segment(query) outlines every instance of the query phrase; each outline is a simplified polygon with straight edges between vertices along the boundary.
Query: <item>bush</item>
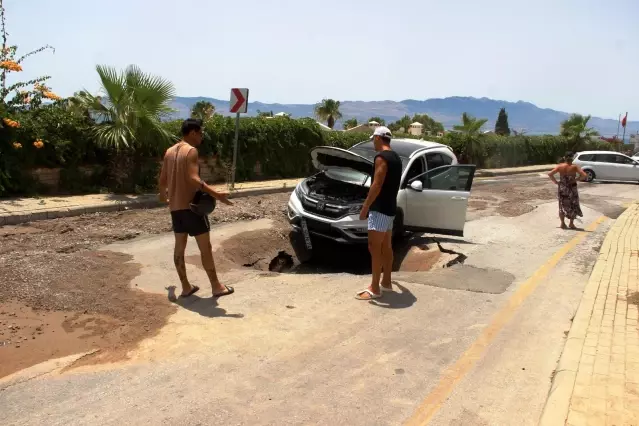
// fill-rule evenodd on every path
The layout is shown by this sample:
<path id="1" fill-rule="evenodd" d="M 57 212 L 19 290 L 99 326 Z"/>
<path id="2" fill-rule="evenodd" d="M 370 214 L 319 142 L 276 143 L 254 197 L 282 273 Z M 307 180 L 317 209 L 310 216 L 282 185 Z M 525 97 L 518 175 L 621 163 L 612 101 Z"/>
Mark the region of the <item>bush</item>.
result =
<path id="1" fill-rule="evenodd" d="M 160 166 L 159 162 L 168 145 L 164 143 L 141 147 L 136 150 L 122 151 L 100 149 L 91 139 L 91 120 L 72 113 L 60 103 L 27 110 L 16 111 L 9 115 L 20 123 L 20 128 L 2 129 L 0 136 L 0 195 L 41 191 L 28 173 L 32 167 L 62 167 L 60 189 L 66 192 L 77 193 L 105 191 L 122 192 L 146 192 L 155 190 Z M 323 131 L 313 119 L 263 118 L 241 118 L 240 123 L 239 144 L 236 180 L 241 181 L 263 178 L 294 178 L 309 175 L 313 170 L 309 151 L 318 146 L 332 146 L 346 149 L 366 139 L 368 135 L 361 133 Z M 482 168 L 493 168 L 555 163 L 572 145 L 563 136 L 503 136 L 482 134 L 470 136 L 459 133 L 447 133 L 443 138 L 427 137 L 426 139 L 450 145 L 462 162 L 473 163 Z M 229 167 L 232 161 L 235 126 L 234 118 L 216 115 L 205 121 L 204 141 L 198 152 L 203 157 L 216 156 L 222 166 Z M 164 128 L 179 139 L 182 120 L 163 123 Z M 610 144 L 603 142 L 587 142 L 584 149 L 611 150 Z M 45 143 L 41 149 L 34 147 L 33 142 L 41 139 Z M 93 173 L 87 174 L 83 165 L 92 165 Z M 23 148 L 17 149 L 11 144 L 20 140 Z M 417 138 L 408 134 L 397 135 L 402 138 Z M 260 166 L 259 176 L 255 167 L 258 162 Z"/>
<path id="2" fill-rule="evenodd" d="M 473 163 L 482 168 L 499 168 L 556 163 L 565 153 L 571 149 L 572 143 L 564 137 L 552 135 L 530 136 L 524 135 L 520 136 L 478 135 L 471 136 L 458 133 L 447 133 L 441 141 L 453 149 L 462 162 Z M 590 141 L 585 143 L 584 150 L 612 150 L 608 143 Z"/>
<path id="3" fill-rule="evenodd" d="M 298 177 L 310 174 L 312 167 L 309 152 L 314 147 L 326 145 L 347 148 L 367 138 L 362 134 L 338 132 L 324 132 L 313 119 L 292 120 L 287 118 L 241 118 L 240 123 L 239 140 L 237 162 L 236 181 L 256 179 L 254 167 L 258 161 L 261 166 L 261 178 L 283 178 Z M 216 115 L 205 122 L 204 140 L 199 152 L 201 156 L 217 155 L 222 163 L 230 165 L 232 161 L 235 130 L 235 122 L 233 118 Z M 164 124 L 168 130 L 179 138 L 181 119 Z"/>

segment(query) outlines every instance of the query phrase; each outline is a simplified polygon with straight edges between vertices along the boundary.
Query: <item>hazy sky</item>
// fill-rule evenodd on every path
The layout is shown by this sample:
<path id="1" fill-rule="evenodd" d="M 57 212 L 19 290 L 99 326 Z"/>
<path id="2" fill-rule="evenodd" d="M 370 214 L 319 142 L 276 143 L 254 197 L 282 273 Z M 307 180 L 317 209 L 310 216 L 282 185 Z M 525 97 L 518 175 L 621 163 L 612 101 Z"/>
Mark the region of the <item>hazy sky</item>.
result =
<path id="1" fill-rule="evenodd" d="M 323 0 L 223 0 L 106 0 L 4 0 L 10 39 L 23 53 L 47 43 L 57 48 L 55 54 L 42 54 L 25 62 L 22 77 L 50 73 L 53 90 L 66 97 L 82 87 L 94 91 L 98 88 L 95 64 L 106 64 L 121 68 L 131 63 L 173 81 L 180 96 L 206 96 L 227 99 L 230 87 L 249 87 L 251 101 L 290 103 L 314 103 L 327 96 L 340 100 L 396 100 L 456 96 L 487 97 L 512 101 L 525 100 L 543 107 L 613 118 L 629 109 L 631 119 L 639 117 L 639 0 Z"/>

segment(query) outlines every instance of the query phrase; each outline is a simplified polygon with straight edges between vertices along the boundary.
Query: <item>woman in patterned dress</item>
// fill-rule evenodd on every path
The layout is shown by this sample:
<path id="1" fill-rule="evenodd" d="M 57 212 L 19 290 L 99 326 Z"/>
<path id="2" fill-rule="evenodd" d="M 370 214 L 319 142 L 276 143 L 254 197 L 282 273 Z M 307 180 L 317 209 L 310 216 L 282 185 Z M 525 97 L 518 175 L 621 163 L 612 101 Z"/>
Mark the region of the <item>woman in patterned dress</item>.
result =
<path id="1" fill-rule="evenodd" d="M 562 229 L 566 229 L 565 218 L 569 218 L 569 228 L 576 229 L 574 221 L 577 216 L 582 217 L 583 215 L 580 207 L 577 181 L 581 176 L 581 180 L 586 179 L 586 173 L 578 166 L 573 164 L 573 152 L 568 152 L 563 159 L 564 161 L 557 165 L 548 175 L 553 182 L 558 186 L 558 193 L 559 215 Z M 561 180 L 557 181 L 555 177 L 558 172 Z"/>

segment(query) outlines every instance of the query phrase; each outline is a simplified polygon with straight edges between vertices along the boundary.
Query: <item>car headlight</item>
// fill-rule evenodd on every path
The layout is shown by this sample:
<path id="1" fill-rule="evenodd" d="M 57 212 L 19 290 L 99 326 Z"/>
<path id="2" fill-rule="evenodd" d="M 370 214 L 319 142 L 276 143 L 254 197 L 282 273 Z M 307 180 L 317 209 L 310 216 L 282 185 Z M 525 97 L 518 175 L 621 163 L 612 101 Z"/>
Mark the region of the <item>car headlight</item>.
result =
<path id="1" fill-rule="evenodd" d="M 361 211 L 363 207 L 362 203 L 357 205 L 351 205 L 348 211 L 349 214 L 359 214 Z"/>
<path id="2" fill-rule="evenodd" d="M 307 190 L 305 185 L 304 182 L 300 182 L 297 186 L 295 190 L 295 192 L 300 201 L 303 201 L 304 197 L 307 193 Z"/>

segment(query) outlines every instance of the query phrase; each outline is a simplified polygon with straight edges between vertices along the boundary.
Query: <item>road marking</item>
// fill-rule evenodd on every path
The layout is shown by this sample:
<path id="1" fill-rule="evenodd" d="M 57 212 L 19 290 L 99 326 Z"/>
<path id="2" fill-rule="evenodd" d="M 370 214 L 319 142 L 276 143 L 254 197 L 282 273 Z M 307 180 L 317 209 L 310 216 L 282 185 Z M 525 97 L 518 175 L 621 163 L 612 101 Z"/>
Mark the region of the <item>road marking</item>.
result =
<path id="1" fill-rule="evenodd" d="M 408 426 L 427 425 L 441 408 L 456 386 L 471 370 L 474 366 L 483 356 L 488 347 L 498 334 L 511 319 L 518 308 L 565 255 L 573 249 L 586 238 L 588 232 L 581 232 L 572 239 L 551 256 L 531 277 L 527 279 L 511 297 L 506 304 L 494 317 L 490 323 L 473 343 L 452 366 L 447 369 L 436 386 L 423 401 L 406 424 Z M 600 224 L 606 220 L 606 216 L 601 216 L 589 225 L 585 230 L 590 232 L 596 230 Z"/>

